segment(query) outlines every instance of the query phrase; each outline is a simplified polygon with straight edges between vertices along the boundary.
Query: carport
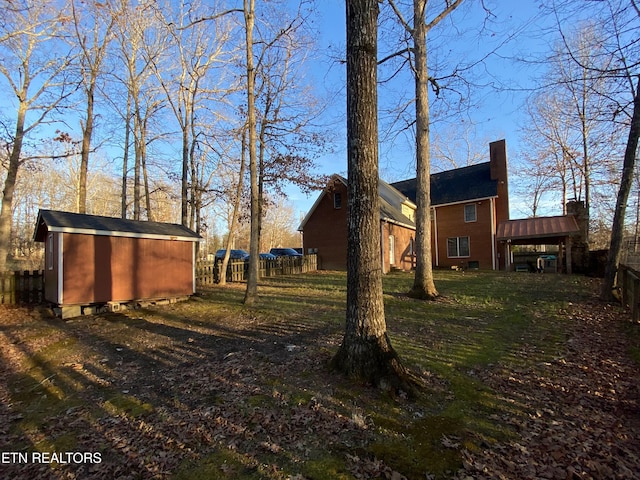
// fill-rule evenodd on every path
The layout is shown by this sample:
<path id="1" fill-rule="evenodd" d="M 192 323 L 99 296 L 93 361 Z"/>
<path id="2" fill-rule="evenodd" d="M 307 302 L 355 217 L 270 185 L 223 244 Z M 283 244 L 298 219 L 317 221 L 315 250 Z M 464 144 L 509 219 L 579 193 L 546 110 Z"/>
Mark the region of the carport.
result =
<path id="1" fill-rule="evenodd" d="M 558 261 L 560 267 L 566 259 L 566 273 L 572 273 L 572 264 L 571 251 L 573 238 L 578 237 L 581 233 L 575 215 L 562 215 L 564 216 L 538 217 L 505 221 L 500 223 L 497 230 L 497 239 L 504 248 L 506 270 L 510 272 L 513 268 L 511 246 L 516 245 L 558 245 L 559 254 Z"/>

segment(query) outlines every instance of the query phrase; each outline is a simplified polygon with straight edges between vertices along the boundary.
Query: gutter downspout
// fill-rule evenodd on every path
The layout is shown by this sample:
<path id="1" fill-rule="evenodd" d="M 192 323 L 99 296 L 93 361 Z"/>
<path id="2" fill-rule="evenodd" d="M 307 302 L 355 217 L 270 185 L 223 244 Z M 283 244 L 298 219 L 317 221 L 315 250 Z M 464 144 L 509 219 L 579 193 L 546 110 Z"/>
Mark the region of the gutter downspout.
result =
<path id="1" fill-rule="evenodd" d="M 58 240 L 57 244 L 58 248 L 57 263 L 57 295 L 58 305 L 62 305 L 64 301 L 64 295 L 63 297 L 64 288 L 63 281 L 64 277 L 63 266 L 64 265 L 63 261 L 64 237 L 65 233 L 60 233 L 58 236 Z"/>
<path id="2" fill-rule="evenodd" d="M 496 216 L 495 199 L 491 197 L 490 202 L 491 224 L 491 242 L 492 258 L 493 270 L 499 270 L 498 260 L 496 254 Z"/>
<path id="3" fill-rule="evenodd" d="M 383 274 L 386 274 L 385 269 L 384 245 L 384 223 L 385 223 L 382 219 L 380 222 L 380 241 L 381 263 L 381 269 Z"/>
<path id="4" fill-rule="evenodd" d="M 435 207 L 432 207 L 432 214 L 431 216 L 433 220 L 433 225 L 434 243 L 432 246 L 432 254 L 435 249 L 435 266 L 438 267 L 439 265 L 439 259 L 438 240 L 437 217 L 437 211 Z"/>
<path id="5" fill-rule="evenodd" d="M 192 293 L 195 294 L 196 292 L 196 265 L 197 267 L 196 260 L 196 243 L 198 242 L 192 242 Z"/>

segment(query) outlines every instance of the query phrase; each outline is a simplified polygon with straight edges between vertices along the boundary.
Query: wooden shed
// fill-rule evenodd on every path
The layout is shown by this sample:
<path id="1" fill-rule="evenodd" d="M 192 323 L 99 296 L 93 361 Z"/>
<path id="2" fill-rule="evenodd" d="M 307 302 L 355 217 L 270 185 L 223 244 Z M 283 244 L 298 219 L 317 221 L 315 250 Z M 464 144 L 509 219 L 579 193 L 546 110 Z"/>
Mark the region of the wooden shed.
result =
<path id="1" fill-rule="evenodd" d="M 40 209 L 33 239 L 45 243 L 45 299 L 60 306 L 123 303 L 137 300 L 168 299 L 192 295 L 195 291 L 195 260 L 196 244 L 201 238 L 183 225 L 133 220 Z"/>

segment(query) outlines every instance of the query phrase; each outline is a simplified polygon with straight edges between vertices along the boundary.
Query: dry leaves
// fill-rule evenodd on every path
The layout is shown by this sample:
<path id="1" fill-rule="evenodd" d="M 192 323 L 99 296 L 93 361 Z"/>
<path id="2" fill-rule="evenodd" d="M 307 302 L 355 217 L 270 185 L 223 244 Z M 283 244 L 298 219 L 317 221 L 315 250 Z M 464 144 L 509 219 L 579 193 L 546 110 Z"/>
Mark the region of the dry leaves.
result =
<path id="1" fill-rule="evenodd" d="M 0 451 L 64 449 L 66 444 L 76 451 L 102 452 L 102 463 L 55 466 L 30 463 L 0 465 L 0 477 L 20 479 L 170 479 L 185 463 L 222 450 L 235 453 L 249 471 L 259 470 L 264 478 L 305 480 L 294 465 L 303 465 L 315 451 L 329 451 L 340 457 L 353 478 L 405 479 L 405 475 L 364 452 L 376 433 L 365 411 L 340 409 L 332 393 L 332 379 L 323 366 L 328 358 L 318 358 L 318 349 L 309 350 L 304 342 L 318 342 L 317 338 L 280 339 L 251 331 L 227 331 L 228 338 L 156 325 L 132 325 L 152 331 L 157 340 L 144 345 L 144 356 L 125 343 L 108 343 L 99 328 L 100 320 L 64 324 L 45 337 L 34 335 L 43 322 L 24 309 L 0 310 L 2 361 L 0 368 Z M 510 440 L 500 444 L 479 440 L 480 449 L 466 450 L 462 440 L 451 434 L 440 438 L 441 449 L 462 451 L 463 467 L 455 476 L 459 479 L 631 479 L 640 477 L 639 367 L 630 360 L 620 310 L 596 302 L 574 305 L 565 313 L 571 334 L 562 355 L 549 362 L 496 365 L 487 370 L 478 369 L 472 374 L 495 392 L 500 404 L 491 421 L 507 426 L 514 432 Z M 14 393 L 8 391 L 9 377 L 17 374 L 26 357 L 52 342 L 76 338 L 93 348 L 76 358 L 60 359 L 56 376 L 41 364 L 53 386 L 65 392 L 71 405 L 40 419 L 38 425 L 27 427 Z M 220 475 L 232 478 L 238 472 L 238 465 L 220 462 Z M 527 344 L 520 351 L 522 358 L 536 358 Z M 82 385 L 75 390 L 62 382 L 67 376 Z M 297 383 L 295 396 L 287 385 L 292 377 Z M 277 461 L 283 457 L 289 462 L 286 471 Z"/>
<path id="2" fill-rule="evenodd" d="M 562 357 L 524 369 L 503 365 L 485 373 L 483 380 L 501 394 L 504 405 L 504 413 L 493 420 L 512 426 L 519 438 L 506 444 L 489 446 L 482 452 L 464 452 L 464 470 L 458 478 L 499 479 L 637 479 L 640 475 L 640 418 L 638 382 L 640 378 L 637 365 L 630 360 L 628 353 L 629 343 L 624 334 L 624 317 L 617 308 L 594 302 L 586 304 L 574 304 L 566 320 L 571 322 L 572 337 L 568 339 L 566 352 Z"/>

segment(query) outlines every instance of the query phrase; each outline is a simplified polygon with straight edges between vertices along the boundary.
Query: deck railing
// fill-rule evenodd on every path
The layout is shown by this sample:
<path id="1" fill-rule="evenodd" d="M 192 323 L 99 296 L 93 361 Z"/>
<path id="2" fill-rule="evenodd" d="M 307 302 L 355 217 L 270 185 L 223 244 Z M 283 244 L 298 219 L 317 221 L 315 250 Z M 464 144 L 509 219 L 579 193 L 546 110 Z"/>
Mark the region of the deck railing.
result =
<path id="1" fill-rule="evenodd" d="M 631 311 L 633 321 L 640 321 L 640 271 L 623 264 L 620 264 L 618 269 L 617 286 L 620 288 L 622 305 L 629 308 Z"/>

